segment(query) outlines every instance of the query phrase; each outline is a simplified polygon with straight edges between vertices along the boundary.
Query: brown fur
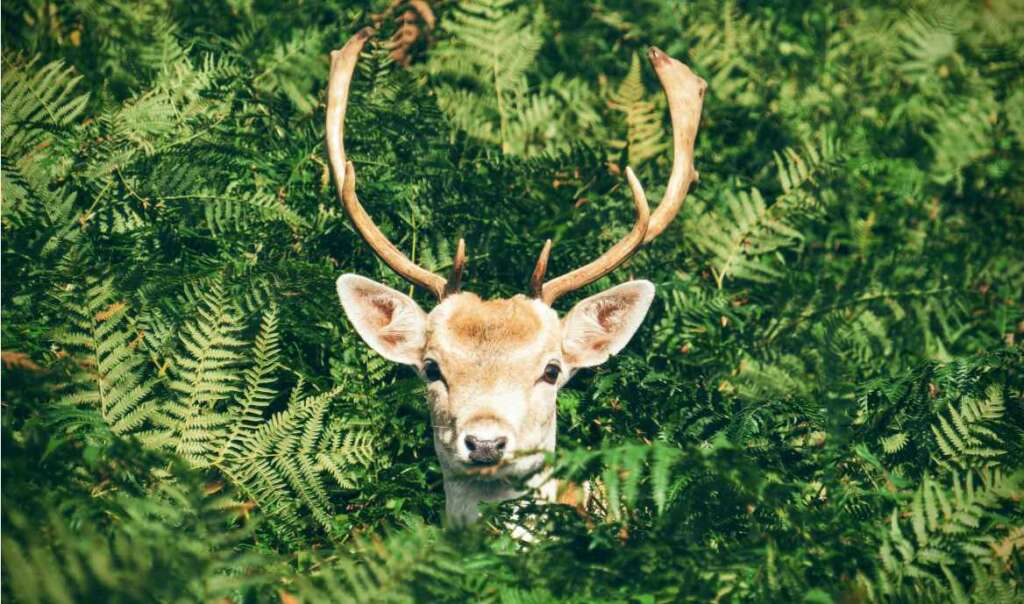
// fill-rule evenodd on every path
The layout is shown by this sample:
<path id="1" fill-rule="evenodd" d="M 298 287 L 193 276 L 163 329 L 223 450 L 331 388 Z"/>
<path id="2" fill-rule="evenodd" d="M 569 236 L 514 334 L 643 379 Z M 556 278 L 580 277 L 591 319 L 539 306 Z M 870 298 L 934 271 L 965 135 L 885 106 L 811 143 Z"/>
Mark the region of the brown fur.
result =
<path id="1" fill-rule="evenodd" d="M 483 424 L 491 423 L 507 427 L 509 425 L 504 420 L 495 414 L 490 412 L 484 411 L 469 418 L 466 422 L 468 424 L 482 425 Z"/>
<path id="2" fill-rule="evenodd" d="M 457 307 L 453 311 L 447 325 L 456 339 L 469 346 L 504 344 L 511 346 L 519 345 L 534 340 L 542 326 L 526 297 L 518 296 L 508 299 L 498 299 L 485 301 L 472 294 L 464 294 Z"/>

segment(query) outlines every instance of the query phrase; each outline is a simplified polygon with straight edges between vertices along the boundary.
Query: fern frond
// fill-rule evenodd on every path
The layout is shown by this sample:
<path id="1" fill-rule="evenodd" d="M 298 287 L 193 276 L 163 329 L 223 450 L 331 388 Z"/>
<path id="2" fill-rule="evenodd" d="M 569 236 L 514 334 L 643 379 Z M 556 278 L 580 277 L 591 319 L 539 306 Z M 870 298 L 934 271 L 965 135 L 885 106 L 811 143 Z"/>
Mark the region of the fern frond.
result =
<path id="1" fill-rule="evenodd" d="M 58 401 L 58 405 L 67 407 L 88 406 L 96 409 L 113 434 L 126 435 L 139 429 L 154 416 L 156 402 L 153 396 L 154 380 L 147 375 L 145 357 L 136 350 L 138 335 L 126 329 L 127 305 L 118 299 L 111 278 L 101 281 L 87 281 L 82 297 L 70 296 L 65 306 L 70 327 L 55 334 L 54 341 L 79 357 L 79 365 L 82 369 L 75 380 L 76 387 Z M 74 413 L 62 417 L 65 425 L 72 426 Z"/>
<path id="2" fill-rule="evenodd" d="M 293 392 L 293 399 L 286 410 L 275 415 L 258 429 L 241 435 L 237 445 L 228 451 L 219 466 L 262 506 L 282 516 L 283 524 L 298 526 L 300 522 L 294 502 L 302 503 L 325 528 L 330 522 L 330 504 L 321 476 L 325 468 L 321 461 L 324 456 L 329 458 L 338 452 L 325 449 L 323 436 L 324 416 L 328 403 L 340 393 L 339 389 L 308 397 L 300 398 L 301 383 Z"/>
<path id="3" fill-rule="evenodd" d="M 518 6 L 511 0 L 462 0 L 440 26 L 448 35 L 431 53 L 425 71 L 430 75 L 439 105 L 457 128 L 482 141 L 499 145 L 504 154 L 527 156 L 567 149 L 571 143 L 573 134 L 598 122 L 598 116 L 591 108 L 594 96 L 585 85 L 558 74 L 552 81 L 541 84 L 532 83 L 529 75 L 543 42 L 538 26 L 546 18 L 543 9 L 538 7 L 532 14 L 527 6 Z"/>
<path id="4" fill-rule="evenodd" d="M 777 176 L 784 195 L 793 194 L 807 183 L 814 184 L 815 178 L 823 172 L 838 159 L 839 151 L 838 142 L 834 137 L 823 131 L 817 135 L 817 141 L 807 140 L 799 148 L 787 147 L 779 151 L 773 151 L 772 155 L 777 169 Z"/>
<path id="5" fill-rule="evenodd" d="M 1000 447 L 1001 441 L 999 435 L 989 426 L 996 426 L 1003 416 L 1005 407 L 1001 390 L 996 386 L 990 386 L 983 401 L 967 397 L 961 401 L 959 410 L 951 403 L 947 405 L 946 414 L 937 416 L 938 423 L 931 426 L 933 436 L 945 463 L 954 465 L 963 469 L 991 467 L 999 464 L 999 459 L 1006 451 Z"/>
<path id="6" fill-rule="evenodd" d="M 357 422 L 349 422 L 344 426 L 332 430 L 332 436 L 330 446 L 323 451 L 317 454 L 318 470 L 327 471 L 341 488 L 355 488 L 357 484 L 354 468 L 368 466 L 375 461 L 374 449 L 375 441 L 372 431 L 365 429 L 360 429 Z"/>
<path id="7" fill-rule="evenodd" d="M 176 436 L 175 450 L 193 464 L 200 467 L 209 465 L 214 458 L 225 436 L 225 431 L 230 420 L 224 412 L 226 403 L 242 389 L 237 369 L 243 359 L 241 349 L 245 343 L 240 338 L 242 327 L 236 310 L 229 301 L 222 284 L 217 280 L 212 280 L 196 311 L 196 318 L 185 323 L 179 336 L 180 350 L 171 358 L 169 388 L 178 396 L 163 408 L 163 427 Z"/>
<path id="8" fill-rule="evenodd" d="M 678 482 L 686 478 L 676 475 L 675 470 L 681 455 L 677 448 L 658 442 L 651 444 L 630 444 L 594 451 L 580 450 L 559 452 L 554 471 L 556 475 L 577 480 L 582 480 L 594 477 L 594 465 L 598 465 L 600 486 L 607 521 L 621 521 L 629 517 L 629 510 L 640 504 L 642 493 L 653 501 L 658 511 L 664 511 Z"/>
<path id="9" fill-rule="evenodd" d="M 775 252 L 798 245 L 803 238 L 799 231 L 790 226 L 782 216 L 776 216 L 775 208 L 769 208 L 760 192 L 756 188 L 749 191 L 726 191 L 725 196 L 727 215 L 706 215 L 701 219 L 700 228 L 691 234 L 696 244 L 711 254 L 712 270 L 719 290 L 727 278 L 737 278 L 757 282 L 768 282 L 779 277 L 781 273 L 771 258 Z"/>
<path id="10" fill-rule="evenodd" d="M 23 63 L 13 59 L 5 52 L 3 60 L 3 117 L 0 135 L 3 195 L 2 200 L 2 220 L 5 227 L 33 225 L 44 233 L 37 244 L 44 255 L 49 255 L 78 238 L 80 234 L 75 217 L 77 191 L 58 180 L 65 177 L 70 163 L 57 159 L 66 153 L 61 150 L 74 141 L 73 134 L 89 100 L 89 93 L 77 94 L 82 77 L 60 60 L 38 66 L 38 58 Z"/>
<path id="11" fill-rule="evenodd" d="M 383 539 L 359 540 L 352 548 L 352 555 L 324 563 L 318 572 L 308 577 L 299 577 L 296 583 L 296 595 L 306 601 L 400 602 L 419 599 L 432 600 L 455 597 L 475 597 L 465 592 L 460 580 L 466 573 L 464 562 L 450 543 L 436 529 L 417 522 Z"/>
<path id="12" fill-rule="evenodd" d="M 277 309 L 273 307 L 263 315 L 259 331 L 255 340 L 252 353 L 252 364 L 243 374 L 243 388 L 242 395 L 236 404 L 231 407 L 230 414 L 232 426 L 212 464 L 219 465 L 228 454 L 238 454 L 243 446 L 242 442 L 245 435 L 255 431 L 264 423 L 264 413 L 278 393 L 273 387 L 280 354 L 280 340 L 278 332 Z"/>
<path id="13" fill-rule="evenodd" d="M 906 579 L 925 579 L 936 588 L 964 592 L 964 588 L 952 570 L 968 562 L 985 564 L 993 561 L 994 551 L 991 546 L 994 540 L 992 532 L 979 531 L 982 519 L 991 518 L 1003 502 L 1016 496 L 1022 479 L 1022 475 L 1004 476 L 995 469 L 976 473 L 970 471 L 961 476 L 954 473 L 949 489 L 944 488 L 933 479 L 925 477 L 921 485 L 915 492 L 909 507 L 902 515 L 909 516 L 912 533 L 911 537 L 904 536 L 899 510 L 894 510 L 890 519 L 890 526 L 879 552 L 885 571 L 893 585 L 898 585 Z M 982 482 L 979 486 L 975 484 L 976 477 Z M 996 535 L 1008 529 L 1004 526 Z"/>
<path id="14" fill-rule="evenodd" d="M 909 441 L 909 437 L 907 433 L 903 432 L 899 432 L 885 437 L 881 440 L 883 451 L 887 454 L 894 454 L 899 452 L 906 446 Z"/>
<path id="15" fill-rule="evenodd" d="M 9 157 L 20 157 L 30 154 L 29 149 L 41 143 L 51 130 L 66 128 L 83 114 L 89 99 L 89 93 L 76 94 L 82 75 L 76 75 L 74 68 L 65 66 L 64 61 L 54 61 L 38 67 L 38 57 L 20 65 L 14 62 L 5 54 L 2 80 L 4 117 L 1 136 L 5 154 Z"/>
<path id="16" fill-rule="evenodd" d="M 641 62 L 638 54 L 633 53 L 629 70 L 616 90 L 608 96 L 608 105 L 614 110 L 624 114 L 626 130 L 626 139 L 613 139 L 609 143 L 612 148 L 621 151 L 625 149 L 629 165 L 635 169 L 648 159 L 658 155 L 666 150 L 668 146 L 662 124 L 661 108 L 655 103 L 645 100 L 646 92 L 641 75 Z"/>

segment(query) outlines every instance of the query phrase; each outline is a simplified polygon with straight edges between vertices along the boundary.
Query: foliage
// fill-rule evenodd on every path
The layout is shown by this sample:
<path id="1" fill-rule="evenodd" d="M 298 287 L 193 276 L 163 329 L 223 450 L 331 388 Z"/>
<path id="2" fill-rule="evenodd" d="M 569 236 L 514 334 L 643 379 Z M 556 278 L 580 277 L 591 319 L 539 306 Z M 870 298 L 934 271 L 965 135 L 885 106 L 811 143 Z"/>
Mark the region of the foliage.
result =
<path id="1" fill-rule="evenodd" d="M 433 82 L 439 105 L 450 117 L 452 125 L 481 141 L 498 145 L 503 153 L 525 155 L 564 150 L 576 139 L 584 137 L 598 122 L 599 117 L 592 107 L 594 94 L 582 81 L 559 74 L 548 80 L 530 77 L 543 44 L 543 25 L 546 17 L 542 6 L 515 5 L 514 0 L 469 0 L 455 5 L 441 26 L 447 35 L 430 54 L 425 67 Z"/>
<path id="2" fill-rule="evenodd" d="M 318 0 L 294 6 L 232 0 L 219 3 L 21 0 L 3 5 L 2 215 L 3 597 L 15 602 L 287 601 L 693 602 L 1015 602 L 1024 592 L 1024 351 L 1024 48 L 1024 7 L 1017 2 L 788 3 L 483 0 L 420 3 Z M 449 266 L 457 236 L 470 244 L 469 289 L 491 297 L 519 292 L 543 238 L 554 239 L 553 274 L 592 258 L 627 229 L 631 210 L 621 172 L 630 164 L 657 201 L 671 163 L 664 99 L 643 56 L 651 44 L 690 64 L 709 83 L 695 161 L 701 176 L 675 225 L 620 270 L 560 305 L 635 274 L 655 281 L 659 298 L 628 350 L 600 369 L 581 372 L 561 394 L 556 476 L 590 484 L 596 496 L 586 508 L 513 502 L 488 507 L 481 527 L 461 532 L 442 528 L 443 495 L 419 380 L 368 351 L 342 316 L 332 283 L 344 271 L 404 287 L 360 242 L 337 205 L 321 141 L 328 52 L 368 23 L 382 28 L 360 60 L 345 134 L 367 208 L 399 247 L 433 270 Z M 387 46 L 406 10 L 438 19 L 395 63 Z M 518 543 L 505 528 L 522 522 L 536 539 Z"/>

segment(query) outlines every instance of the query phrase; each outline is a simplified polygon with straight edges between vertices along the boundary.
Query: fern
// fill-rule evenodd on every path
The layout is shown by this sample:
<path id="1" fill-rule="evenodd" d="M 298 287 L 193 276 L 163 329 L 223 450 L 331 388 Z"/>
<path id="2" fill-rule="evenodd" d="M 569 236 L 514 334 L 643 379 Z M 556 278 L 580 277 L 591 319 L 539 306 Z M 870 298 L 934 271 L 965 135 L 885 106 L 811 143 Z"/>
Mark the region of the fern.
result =
<path id="1" fill-rule="evenodd" d="M 243 193 L 228 191 L 226 195 L 209 195 L 202 203 L 204 216 L 210 231 L 219 234 L 229 234 L 254 228 L 261 222 L 280 221 L 294 228 L 308 227 L 309 223 L 299 214 L 281 202 L 277 195 L 266 192 Z"/>
<path id="2" fill-rule="evenodd" d="M 986 398 L 982 400 L 967 397 L 962 400 L 958 411 L 951 403 L 947 406 L 946 415 L 939 415 L 937 423 L 930 427 L 938 448 L 943 456 L 942 463 L 956 466 L 965 469 L 990 467 L 999 465 L 999 459 L 1006 451 L 997 447 L 1000 443 L 999 435 L 990 428 L 1002 418 L 1005 410 L 1002 394 L 998 386 L 991 386 L 986 392 Z"/>
<path id="3" fill-rule="evenodd" d="M 970 594 L 969 602 L 973 604 L 1013 604 L 1021 599 L 1022 587 L 1019 581 L 1015 581 L 1005 573 L 999 564 L 984 564 L 973 561 L 971 565 L 972 574 L 971 578 L 974 588 Z"/>
<path id="4" fill-rule="evenodd" d="M 776 359 L 762 360 L 746 357 L 741 359 L 734 378 L 722 383 L 722 388 L 734 389 L 737 394 L 749 400 L 762 400 L 774 398 L 809 398 L 810 394 L 805 381 L 805 367 L 799 358 L 787 355 Z"/>
<path id="5" fill-rule="evenodd" d="M 120 182 L 136 197 L 147 198 L 139 192 L 148 193 L 147 182 L 128 170 L 135 162 L 142 161 L 201 137 L 227 116 L 231 106 L 231 97 L 211 98 L 218 80 L 233 73 L 234 69 L 229 62 L 215 60 L 210 56 L 194 61 L 182 53 L 173 63 L 166 64 L 149 87 L 128 99 L 122 104 L 96 115 L 93 134 L 101 138 L 92 148 L 93 155 L 82 171 L 87 177 L 107 182 Z M 168 165 L 164 169 L 173 170 L 174 166 Z M 165 194 L 157 190 L 153 196 Z"/>
<path id="6" fill-rule="evenodd" d="M 822 132 L 817 135 L 818 140 L 814 142 L 809 140 L 804 142 L 799 149 L 788 147 L 780 151 L 773 151 L 772 155 L 777 169 L 777 178 L 782 189 L 784 197 L 788 195 L 794 195 L 808 183 L 815 184 L 815 179 L 828 171 L 831 166 L 837 162 L 840 156 L 840 150 L 838 141 L 827 133 Z"/>
<path id="7" fill-rule="evenodd" d="M 68 67 L 61 61 L 54 61 L 37 67 L 38 58 L 19 64 L 5 53 L 2 85 L 4 94 L 4 113 L 2 139 L 5 155 L 9 157 L 18 157 L 20 162 L 25 162 L 31 148 L 37 146 L 45 139 L 53 140 L 49 133 L 56 129 L 67 129 L 82 116 L 90 97 L 88 93 L 75 94 L 83 76 L 76 74 L 72 67 Z"/>
<path id="8" fill-rule="evenodd" d="M 433 81 L 439 104 L 457 128 L 482 141 L 498 145 L 504 154 L 529 156 L 543 152 L 568 149 L 573 134 L 598 122 L 599 118 L 592 109 L 593 95 L 588 88 L 568 78 L 561 77 L 538 87 L 529 76 L 541 47 L 540 24 L 546 19 L 543 9 L 538 6 L 532 16 L 527 6 L 516 7 L 513 0 L 463 0 L 440 25 L 449 37 L 439 43 L 430 56 L 426 69 Z"/>
<path id="9" fill-rule="evenodd" d="M 146 376 L 146 358 L 134 349 L 140 341 L 125 329 L 126 304 L 113 300 L 109 280 L 88 289 L 84 306 L 76 309 L 78 330 L 62 333 L 56 338 L 61 345 L 89 352 L 80 387 L 59 402 L 70 409 L 58 416 L 58 422 L 73 430 L 90 429 L 90 436 L 108 441 L 115 435 L 136 435 L 150 447 L 171 449 L 195 467 L 216 469 L 272 516 L 282 534 L 294 534 L 303 524 L 299 510 L 308 510 L 324 528 L 330 529 L 330 501 L 322 476 L 329 473 L 340 486 L 352 489 L 357 483 L 352 468 L 375 462 L 372 435 L 357 422 L 324 435 L 327 404 L 340 393 L 338 389 L 315 396 L 303 396 L 301 383 L 293 389 L 288 409 L 266 420 L 266 411 L 279 394 L 274 387 L 280 351 L 276 308 L 265 313 L 248 362 L 238 312 L 219 280 L 210 281 L 197 300 L 196 319 L 184 323 L 180 337 L 181 350 L 171 359 L 169 387 L 175 398 L 159 402 L 154 393 L 154 381 Z M 75 410 L 82 405 L 97 409 L 102 422 Z"/>
<path id="10" fill-rule="evenodd" d="M 317 27 L 294 32 L 290 40 L 275 46 L 270 56 L 262 57 L 256 67 L 258 71 L 253 80 L 254 87 L 262 93 L 281 93 L 300 111 L 307 114 L 312 113 L 316 105 L 316 95 L 314 91 L 315 73 L 324 67 L 324 62 L 317 52 L 328 36 L 328 32 Z"/>
<path id="11" fill-rule="evenodd" d="M 369 466 L 377 462 L 374 449 L 375 439 L 373 433 L 367 429 L 364 423 L 353 420 L 341 426 L 331 426 L 329 439 L 325 439 L 326 444 L 317 455 L 317 469 L 328 472 L 341 488 L 354 489 L 358 487 L 357 480 L 353 473 L 353 468 Z"/>
<path id="12" fill-rule="evenodd" d="M 265 412 L 277 395 L 277 391 L 273 388 L 280 355 L 280 344 L 277 311 L 274 307 L 263 314 L 259 332 L 253 345 L 251 365 L 243 374 L 244 389 L 239 400 L 229 411 L 229 420 L 232 424 L 219 450 L 210 465 L 220 466 L 229 454 L 238 455 L 244 451 L 244 437 L 258 430 L 264 422 Z"/>
<path id="13" fill-rule="evenodd" d="M 935 68 L 953 56 L 956 50 L 956 37 L 953 25 L 956 21 L 952 16 L 945 18 L 941 16 L 927 17 L 915 12 L 899 23 L 896 28 L 900 37 L 899 46 L 907 60 L 901 65 L 901 69 L 910 74 L 933 74 Z"/>
<path id="14" fill-rule="evenodd" d="M 626 129 L 626 140 L 613 140 L 609 142 L 611 147 L 620 151 L 625 151 L 629 165 L 635 169 L 648 159 L 658 155 L 667 149 L 668 143 L 664 137 L 660 107 L 656 104 L 645 100 L 645 90 L 641 76 L 641 63 L 638 54 L 633 53 L 629 70 L 616 90 L 608 95 L 608 105 L 614 110 L 624 114 Z"/>
<path id="15" fill-rule="evenodd" d="M 891 455 L 900 452 L 906 446 L 909 441 L 908 435 L 904 432 L 898 432 L 882 438 L 881 444 L 884 452 Z"/>
<path id="16" fill-rule="evenodd" d="M 733 2 L 726 2 L 719 5 L 718 14 L 713 14 L 691 28 L 696 39 L 691 52 L 694 57 L 700 57 L 701 64 L 707 69 L 709 88 L 722 98 L 732 100 L 739 105 L 749 105 L 759 96 L 755 91 L 763 81 L 757 72 L 757 57 L 768 50 L 768 41 L 775 37 L 772 20 L 756 14 L 746 14 Z"/>
<path id="17" fill-rule="evenodd" d="M 975 473 L 967 472 L 962 479 L 959 474 L 953 474 L 950 489 L 944 488 L 927 476 L 914 494 L 908 513 L 911 532 L 909 536 L 904 533 L 904 523 L 900 521 L 898 510 L 892 513 L 888 532 L 884 536 L 880 556 L 892 590 L 897 590 L 905 580 L 926 581 L 925 585 L 937 590 L 947 586 L 963 600 L 964 589 L 954 571 L 960 560 L 973 559 L 981 563 L 991 560 L 993 553 L 991 545 L 996 539 L 992 532 L 979 531 L 980 524 L 1005 500 L 1013 497 L 1020 484 L 1020 475 L 1005 476 L 997 471 L 984 471 L 977 475 L 982 484 L 975 486 Z"/>
<path id="18" fill-rule="evenodd" d="M 247 434 L 236 452 L 229 453 L 220 466 L 227 476 L 285 528 L 294 530 L 302 525 L 298 514 L 301 504 L 307 507 L 318 521 L 326 527 L 330 525 L 329 504 L 320 473 L 317 447 L 323 427 L 323 414 L 329 401 L 338 394 L 336 390 L 313 397 L 299 398 L 297 387 L 287 410 L 274 416 L 257 430 Z"/>
<path id="19" fill-rule="evenodd" d="M 355 485 L 350 466 L 369 464 L 373 459 L 370 437 L 356 428 L 346 434 L 336 432 L 329 438 L 323 435 L 327 405 L 341 391 L 337 389 L 314 396 L 304 396 L 301 382 L 294 388 L 287 409 L 265 420 L 265 412 L 278 394 L 273 388 L 280 353 L 276 309 L 265 312 L 253 349 L 250 367 L 239 373 L 243 357 L 237 313 L 220 284 L 214 281 L 200 299 L 197 320 L 185 324 L 182 336 L 183 351 L 174 359 L 171 371 L 179 375 L 169 386 L 180 393 L 180 398 L 164 408 L 164 422 L 172 430 L 162 438 L 194 466 L 218 469 L 271 516 L 283 535 L 302 527 L 301 510 L 308 510 L 323 527 L 329 529 L 331 504 L 321 475 L 327 471 L 344 487 Z"/>
<path id="20" fill-rule="evenodd" d="M 592 471 L 595 464 L 600 468 L 599 481 L 595 484 L 601 492 L 599 499 L 606 511 L 605 519 L 615 522 L 624 520 L 628 515 L 627 510 L 640 504 L 642 485 L 646 496 L 650 497 L 659 513 L 666 509 L 671 492 L 675 485 L 672 468 L 678 463 L 680 456 L 678 449 L 659 443 L 649 445 L 636 444 L 605 448 L 598 451 L 562 451 L 558 455 L 554 473 L 568 478 L 583 479 Z"/>
<path id="21" fill-rule="evenodd" d="M 730 326 L 742 326 L 742 318 L 728 296 L 720 290 L 701 287 L 692 281 L 671 291 L 664 305 L 666 310 L 655 330 L 659 346 L 663 348 L 697 354 L 704 356 L 712 351 L 699 350 L 695 349 L 696 344 L 711 335 L 724 333 Z"/>
<path id="22" fill-rule="evenodd" d="M 3 601 L 488 602 L 1016 602 L 1021 600 L 1022 333 L 1024 286 L 1022 188 L 1024 27 L 1017 2 L 818 3 L 797 7 L 764 3 L 555 3 L 536 0 L 379 0 L 366 9 L 333 3 L 207 3 L 199 9 L 165 3 L 10 0 L 3 8 L 2 213 Z M 459 236 L 470 244 L 469 288 L 484 298 L 519 292 L 542 232 L 559 242 L 549 271 L 561 274 L 596 257 L 628 228 L 618 163 L 653 167 L 670 135 L 660 92 L 645 88 L 644 47 L 655 43 L 710 83 L 694 160 L 702 176 L 677 220 L 683 240 L 663 236 L 580 297 L 627 278 L 656 282 L 658 297 L 627 349 L 600 368 L 579 371 L 560 395 L 554 477 L 590 484 L 589 507 L 518 500 L 485 508 L 486 521 L 467 530 L 442 530 L 445 497 L 421 380 L 371 351 L 344 318 L 330 285 L 340 272 L 356 272 L 404 289 L 399 277 L 368 253 L 334 196 L 321 128 L 329 52 L 371 22 L 380 32 L 361 59 L 350 97 L 346 143 L 360 170 L 360 189 L 375 220 L 419 265 L 442 274 Z M 431 13 L 438 20 L 404 57 L 391 56 L 390 34 Z M 522 521 L 537 538 L 524 544 L 507 533 L 508 522 Z"/>
<path id="23" fill-rule="evenodd" d="M 724 192 L 727 215 L 706 215 L 700 222 L 699 229 L 692 235 L 697 245 L 711 254 L 711 268 L 717 287 L 721 290 L 727 278 L 735 278 L 758 282 L 769 282 L 783 275 L 777 267 L 778 252 L 784 249 L 794 247 L 802 240 L 802 235 L 785 221 L 777 206 L 769 208 L 760 192 L 756 188 L 748 192 Z"/>
<path id="24" fill-rule="evenodd" d="M 158 404 L 153 395 L 154 381 L 147 373 L 146 359 L 136 350 L 141 337 L 127 329 L 127 304 L 115 297 L 110 278 L 102 281 L 86 282 L 80 298 L 71 295 L 65 305 L 70 327 L 54 335 L 55 342 L 74 355 L 73 360 L 81 368 L 73 374 L 73 391 L 62 397 L 57 404 L 70 409 L 59 415 L 72 427 L 84 417 L 70 410 L 82 406 L 97 410 L 105 425 L 113 435 L 126 435 L 139 430 L 155 413 Z"/>
<path id="25" fill-rule="evenodd" d="M 151 457 L 121 440 L 111 449 L 109 443 L 93 449 L 94 459 L 90 465 L 71 466 L 82 476 L 87 468 L 106 474 L 107 489 L 101 481 L 90 490 L 79 484 L 63 491 L 57 504 L 38 502 L 36 507 L 5 495 L 3 509 L 4 599 L 25 602 L 67 603 L 89 601 L 122 602 L 159 601 L 198 601 L 227 597 L 251 586 L 267 562 L 254 552 L 242 553 L 236 550 L 251 534 L 251 530 L 237 525 L 235 511 L 225 496 L 206 496 L 194 477 L 172 463 L 164 465 L 173 470 L 174 480 L 160 481 L 141 493 L 133 475 L 143 464 L 170 460 Z M 84 525 L 74 515 L 97 505 L 105 506 L 106 515 Z M 109 459 L 115 454 L 131 455 L 135 458 Z"/>
<path id="26" fill-rule="evenodd" d="M 59 60 L 38 67 L 38 58 L 24 63 L 5 53 L 3 75 L 4 112 L 0 137 L 3 149 L 2 164 L 3 204 L 2 221 L 5 226 L 29 227 L 39 219 L 42 233 L 34 242 L 42 254 L 50 255 L 79 237 L 75 215 L 78 192 L 65 186 L 56 186 L 67 170 L 69 164 L 58 159 L 67 140 L 76 129 L 90 98 L 89 93 L 77 93 L 82 77 Z"/>
<path id="27" fill-rule="evenodd" d="M 485 0 L 461 3 L 442 28 L 452 35 L 451 41 L 439 45 L 431 59 L 429 70 L 433 76 L 467 80 L 474 83 L 478 90 L 457 89 L 447 86 L 438 88 L 439 101 L 442 108 L 452 116 L 456 124 L 478 138 L 500 144 L 504 153 L 512 152 L 512 142 L 509 137 L 509 125 L 514 116 L 510 105 L 514 96 L 523 94 L 526 88 L 525 75 L 540 48 L 541 38 L 529 23 L 526 9 L 514 10 L 511 0 Z"/>
<path id="28" fill-rule="evenodd" d="M 296 595 L 307 601 L 393 602 L 472 597 L 460 589 L 459 580 L 465 571 L 457 561 L 456 552 L 438 533 L 437 529 L 416 523 L 383 540 L 361 540 L 355 544 L 353 555 L 324 563 L 312 577 L 302 577 L 296 583 Z"/>
<path id="29" fill-rule="evenodd" d="M 224 412 L 227 403 L 241 388 L 236 370 L 244 358 L 240 351 L 245 342 L 240 339 L 242 328 L 237 312 L 228 301 L 223 285 L 213 280 L 197 309 L 197 318 L 184 324 L 180 337 L 180 350 L 171 361 L 169 386 L 177 397 L 163 407 L 165 431 L 164 438 L 173 449 L 196 466 L 205 466 L 216 454 L 220 435 L 229 421 Z"/>

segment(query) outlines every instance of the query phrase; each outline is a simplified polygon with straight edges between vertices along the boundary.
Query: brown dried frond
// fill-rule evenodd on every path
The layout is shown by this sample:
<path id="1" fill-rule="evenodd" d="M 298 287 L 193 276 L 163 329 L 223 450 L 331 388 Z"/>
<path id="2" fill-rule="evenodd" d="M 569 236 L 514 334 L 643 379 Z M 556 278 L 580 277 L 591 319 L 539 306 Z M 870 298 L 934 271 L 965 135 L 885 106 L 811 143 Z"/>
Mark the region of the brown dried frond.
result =
<path id="1" fill-rule="evenodd" d="M 116 302 L 111 304 L 103 310 L 98 312 L 94 315 L 94 320 L 101 322 L 108 320 L 127 307 L 126 302 Z"/>
<path id="2" fill-rule="evenodd" d="M 34 372 L 41 372 L 45 370 L 36 363 L 25 353 L 13 351 L 0 351 L 0 358 L 5 369 L 22 369 Z"/>
<path id="3" fill-rule="evenodd" d="M 375 28 L 379 28 L 382 23 L 392 18 L 398 25 L 396 30 L 385 45 L 391 50 L 391 57 L 399 64 L 406 68 L 410 63 L 412 58 L 412 51 L 417 42 L 421 40 L 426 44 L 430 44 L 437 19 L 429 3 L 425 0 L 393 0 L 383 12 L 371 16 Z"/>

